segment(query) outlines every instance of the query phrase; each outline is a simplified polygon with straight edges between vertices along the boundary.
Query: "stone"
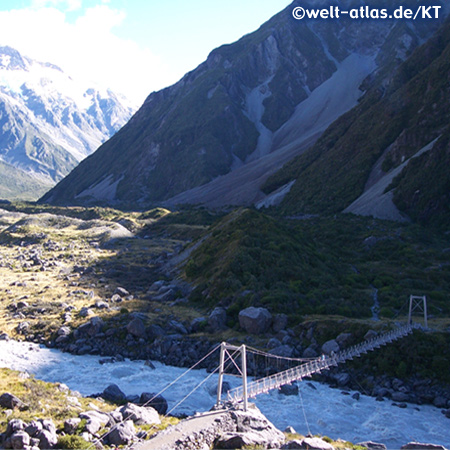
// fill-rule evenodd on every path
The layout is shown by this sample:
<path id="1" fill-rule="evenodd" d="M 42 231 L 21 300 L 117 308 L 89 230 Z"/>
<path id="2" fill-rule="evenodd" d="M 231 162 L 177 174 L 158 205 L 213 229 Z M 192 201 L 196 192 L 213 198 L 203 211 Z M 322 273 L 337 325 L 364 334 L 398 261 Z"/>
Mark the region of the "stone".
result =
<path id="1" fill-rule="evenodd" d="M 249 307 L 239 312 L 239 324 L 247 333 L 252 334 L 260 334 L 264 333 L 268 331 L 272 323 L 272 316 L 268 310 L 264 308 Z"/>
<path id="2" fill-rule="evenodd" d="M 298 395 L 299 391 L 298 385 L 294 383 L 292 384 L 283 385 L 279 390 L 281 394 L 288 396 L 293 396 Z"/>
<path id="3" fill-rule="evenodd" d="M 274 316 L 272 328 L 274 332 L 277 333 L 283 330 L 285 330 L 288 324 L 288 316 L 285 314 L 278 314 Z"/>
<path id="4" fill-rule="evenodd" d="M 81 418 L 69 418 L 71 419 L 66 419 L 64 423 L 64 431 L 65 433 L 70 435 L 75 434 L 76 431 L 78 427 L 81 422 Z"/>
<path id="5" fill-rule="evenodd" d="M 293 434 L 297 434 L 296 430 L 291 426 L 289 426 L 283 431 L 286 433 Z"/>
<path id="6" fill-rule="evenodd" d="M 119 410 L 125 420 L 132 420 L 135 424 L 139 425 L 154 424 L 160 424 L 161 422 L 159 416 L 157 412 L 154 408 L 150 407 L 143 407 L 136 405 L 132 403 L 128 403 L 128 404 L 120 408 Z"/>
<path id="7" fill-rule="evenodd" d="M 349 374 L 347 373 L 338 373 L 340 374 L 336 374 L 335 377 L 334 377 L 339 387 L 345 387 L 349 383 L 351 378 Z"/>
<path id="8" fill-rule="evenodd" d="M 40 422 L 42 423 L 43 429 L 48 431 L 54 434 L 56 434 L 56 427 L 52 420 L 50 419 L 41 419 Z"/>
<path id="9" fill-rule="evenodd" d="M 87 317 L 94 315 L 94 313 L 91 309 L 87 307 L 83 307 L 78 314 L 79 316 L 84 318 Z"/>
<path id="10" fill-rule="evenodd" d="M 208 318 L 208 325 L 211 331 L 214 332 L 226 329 L 227 315 L 225 308 L 221 307 L 216 307 L 210 314 Z"/>
<path id="11" fill-rule="evenodd" d="M 367 442 L 363 442 L 356 444 L 359 446 L 361 446 L 369 449 L 370 450 L 387 450 L 387 448 L 384 444 L 380 443 L 376 443 L 371 441 L 365 441 Z"/>
<path id="12" fill-rule="evenodd" d="M 26 427 L 26 423 L 19 419 L 13 419 L 8 422 L 6 433 L 7 436 L 11 436 L 14 432 L 24 430 Z"/>
<path id="13" fill-rule="evenodd" d="M 26 432 L 22 430 L 21 430 L 14 432 L 11 436 L 11 448 L 20 450 L 25 448 L 29 446 L 30 442 L 30 435 Z"/>
<path id="14" fill-rule="evenodd" d="M 70 327 L 64 326 L 60 328 L 59 328 L 57 332 L 57 335 L 60 336 L 69 336 L 71 332 L 71 331 Z"/>
<path id="15" fill-rule="evenodd" d="M 194 319 L 193 319 L 190 324 L 190 328 L 192 333 L 196 333 L 204 330 L 206 326 L 208 323 L 207 319 L 204 317 L 198 317 Z"/>
<path id="16" fill-rule="evenodd" d="M 394 392 L 391 397 L 394 402 L 407 402 L 410 400 L 410 396 L 408 394 L 401 392 Z"/>
<path id="17" fill-rule="evenodd" d="M 423 443 L 411 442 L 401 447 L 401 450 L 446 450 L 445 446 L 439 445 Z"/>
<path id="18" fill-rule="evenodd" d="M 338 337 L 337 335 L 336 342 L 340 345 L 338 346 L 343 347 L 347 346 L 352 337 L 352 334 L 350 333 L 341 333 Z"/>
<path id="19" fill-rule="evenodd" d="M 326 355 L 330 355 L 333 353 L 337 353 L 340 351 L 340 347 L 336 340 L 329 340 L 323 344 L 321 349 L 322 353 Z"/>
<path id="20" fill-rule="evenodd" d="M 32 437 L 38 436 L 37 435 L 38 433 L 43 430 L 43 426 L 41 422 L 37 421 L 31 421 L 25 429 L 26 432 Z"/>
<path id="21" fill-rule="evenodd" d="M 293 356 L 294 349 L 292 346 L 286 345 L 280 345 L 280 346 L 273 348 L 270 353 L 279 356 L 284 357 L 288 357 L 288 358 Z"/>
<path id="22" fill-rule="evenodd" d="M 141 394 L 139 401 L 140 405 L 149 406 L 153 408 L 161 415 L 165 415 L 168 409 L 168 404 L 166 399 L 161 395 L 157 395 L 154 393 L 145 392 Z"/>
<path id="23" fill-rule="evenodd" d="M 188 334 L 188 332 L 185 326 L 181 323 L 175 320 L 172 320 L 168 322 L 168 326 L 176 333 L 178 333 L 184 335 Z"/>
<path id="24" fill-rule="evenodd" d="M 101 395 L 103 398 L 117 404 L 125 403 L 126 401 L 126 396 L 120 389 L 116 384 L 111 384 L 105 389 Z"/>
<path id="25" fill-rule="evenodd" d="M 302 443 L 302 447 L 303 449 L 314 450 L 334 450 L 334 447 L 330 444 L 319 438 L 315 437 L 311 438 L 307 438 L 303 439 Z"/>
<path id="26" fill-rule="evenodd" d="M 16 328 L 18 333 L 22 334 L 26 334 L 30 327 L 30 323 L 28 322 L 20 322 Z"/>
<path id="27" fill-rule="evenodd" d="M 146 329 L 143 321 L 139 318 L 135 318 L 128 324 L 126 328 L 128 332 L 129 333 L 134 336 L 138 338 L 145 338 L 146 336 Z"/>
<path id="28" fill-rule="evenodd" d="M 364 339 L 365 340 L 370 340 L 377 337 L 378 335 L 378 333 L 377 332 L 373 330 L 370 330 L 365 334 Z"/>
<path id="29" fill-rule="evenodd" d="M 114 292 L 114 294 L 119 295 L 122 297 L 126 297 L 130 295 L 130 294 L 126 289 L 121 287 L 117 287 Z"/>
<path id="30" fill-rule="evenodd" d="M 239 432 L 228 432 L 230 433 L 225 433 L 219 437 L 215 444 L 214 448 L 221 449 L 234 449 L 251 448 L 255 447 L 264 446 L 264 448 L 269 448 L 271 447 L 266 447 L 267 443 L 265 442 L 263 437 L 257 433 L 253 432 L 247 432 L 243 433 Z"/>
<path id="31" fill-rule="evenodd" d="M 297 439 L 288 442 L 281 447 L 282 450 L 287 449 L 285 450 L 296 449 L 303 449 L 302 442 L 302 441 Z"/>
<path id="32" fill-rule="evenodd" d="M 136 436 L 136 431 L 133 423 L 130 419 L 113 427 L 110 431 L 107 437 L 109 444 L 117 446 L 130 444 Z"/>
<path id="33" fill-rule="evenodd" d="M 306 348 L 302 355 L 305 358 L 314 358 L 318 356 L 318 354 L 316 350 L 311 346 L 307 347 L 309 348 Z"/>
<path id="34" fill-rule="evenodd" d="M 441 396 L 436 396 L 433 401 L 433 405 L 439 408 L 446 408 L 447 406 L 447 399 Z"/>
<path id="35" fill-rule="evenodd" d="M 0 405 L 2 408 L 9 409 L 19 408 L 20 409 L 24 407 L 25 405 L 19 398 L 14 395 L 10 393 L 5 393 L 0 396 Z"/>
<path id="36" fill-rule="evenodd" d="M 38 433 L 37 437 L 39 440 L 39 447 L 42 449 L 51 449 L 57 444 L 58 438 L 56 434 L 45 429 Z"/>

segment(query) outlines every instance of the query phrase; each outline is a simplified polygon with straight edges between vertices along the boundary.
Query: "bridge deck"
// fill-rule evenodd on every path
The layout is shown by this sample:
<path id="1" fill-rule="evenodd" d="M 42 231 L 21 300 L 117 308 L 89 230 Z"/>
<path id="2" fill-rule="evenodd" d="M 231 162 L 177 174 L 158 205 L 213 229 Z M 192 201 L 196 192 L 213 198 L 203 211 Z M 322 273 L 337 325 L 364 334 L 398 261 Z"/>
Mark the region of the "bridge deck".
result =
<path id="1" fill-rule="evenodd" d="M 363 342 L 340 352 L 335 355 L 325 356 L 311 361 L 295 367 L 252 382 L 247 384 L 247 398 L 253 398 L 260 394 L 265 393 L 273 389 L 277 389 L 282 386 L 304 378 L 328 369 L 339 364 L 352 359 L 396 340 L 402 338 L 412 332 L 412 326 L 408 324 Z M 243 401 L 244 397 L 242 385 L 238 387 L 227 392 L 228 400 L 235 403 Z"/>

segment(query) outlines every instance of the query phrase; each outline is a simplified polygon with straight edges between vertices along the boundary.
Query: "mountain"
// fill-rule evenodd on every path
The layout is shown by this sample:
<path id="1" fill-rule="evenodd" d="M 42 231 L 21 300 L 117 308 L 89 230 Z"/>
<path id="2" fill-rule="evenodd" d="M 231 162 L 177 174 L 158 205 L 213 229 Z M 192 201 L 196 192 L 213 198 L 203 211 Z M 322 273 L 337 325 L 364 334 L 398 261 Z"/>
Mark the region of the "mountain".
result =
<path id="1" fill-rule="evenodd" d="M 201 203 L 212 206 L 263 204 L 270 205 L 275 197 L 279 199 L 291 188 L 295 178 L 284 184 L 272 183 L 276 192 L 266 187 L 265 194 L 260 189 L 269 177 L 311 146 L 334 121 L 357 105 L 363 93 L 375 79 L 388 82 L 396 67 L 410 55 L 414 49 L 429 38 L 438 25 L 438 21 L 364 21 L 348 20 L 296 21 L 292 15 L 292 9 L 301 3 L 296 1 L 255 31 L 235 43 L 213 50 L 205 62 L 174 85 L 149 96 L 142 107 L 124 128 L 83 162 L 43 198 L 43 202 L 62 204 L 112 204 L 120 206 L 146 207 L 155 203 Z M 320 7 L 329 5 L 327 1 L 317 0 L 313 3 Z M 351 5 L 348 0 L 341 3 L 341 7 Z"/>
<path id="2" fill-rule="evenodd" d="M 450 221 L 450 212 L 448 206 L 450 198 L 450 177 L 447 169 L 450 159 L 450 86 L 448 82 L 450 71 L 450 20 L 425 44 L 419 48 L 398 69 L 390 81 L 384 84 L 377 82 L 370 88 L 358 106 L 335 122 L 309 150 L 292 161 L 266 182 L 263 188 L 268 194 L 289 183 L 293 186 L 280 205 L 281 211 L 291 214 L 334 213 L 341 211 L 403 221 L 413 220 L 424 224 L 447 225 Z"/>
<path id="3" fill-rule="evenodd" d="M 24 56 L 11 47 L 0 47 L 0 163 L 0 195 L 5 198 L 37 198 L 66 175 L 84 158 L 90 154 L 124 125 L 132 115 L 133 110 L 128 101 L 109 90 L 99 90 L 74 80 L 55 65 L 39 62 Z M 20 186 L 16 185 L 19 178 Z"/>

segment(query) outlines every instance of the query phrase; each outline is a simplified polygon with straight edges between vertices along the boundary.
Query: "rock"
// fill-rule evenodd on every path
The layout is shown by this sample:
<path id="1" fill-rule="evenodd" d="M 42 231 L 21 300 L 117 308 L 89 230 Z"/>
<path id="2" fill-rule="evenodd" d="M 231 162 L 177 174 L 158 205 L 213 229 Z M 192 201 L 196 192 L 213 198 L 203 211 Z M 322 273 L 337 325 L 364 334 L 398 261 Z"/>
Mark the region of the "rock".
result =
<path id="1" fill-rule="evenodd" d="M 298 385 L 294 383 L 292 384 L 283 385 L 279 390 L 281 394 L 288 396 L 293 396 L 298 395 L 299 391 Z"/>
<path id="2" fill-rule="evenodd" d="M 208 323 L 208 322 L 205 317 L 196 317 L 198 318 L 193 319 L 190 324 L 190 328 L 192 333 L 196 333 L 200 331 L 203 331 Z"/>
<path id="3" fill-rule="evenodd" d="M 359 399 L 360 401 L 360 393 L 356 392 L 358 393 L 353 394 L 352 397 L 353 399 L 358 401 Z"/>
<path id="4" fill-rule="evenodd" d="M 447 406 L 447 399 L 441 396 L 436 396 L 433 401 L 433 405 L 439 408 L 446 408 Z"/>
<path id="5" fill-rule="evenodd" d="M 333 353 L 331 352 L 338 353 L 340 350 L 339 344 L 335 341 L 337 340 L 332 340 L 328 341 L 323 344 L 321 349 L 323 354 L 329 355 Z"/>
<path id="6" fill-rule="evenodd" d="M 296 449 L 303 449 L 302 442 L 302 441 L 297 439 L 288 442 L 281 447 L 282 450 L 287 449 L 285 450 Z"/>
<path id="7" fill-rule="evenodd" d="M 339 345 L 341 348 L 347 346 L 352 337 L 352 334 L 350 333 L 341 333 L 336 339 L 336 341 Z"/>
<path id="8" fill-rule="evenodd" d="M 288 358 L 293 356 L 294 348 L 288 345 L 280 345 L 280 346 L 273 348 L 270 353 L 275 355 L 284 357 L 288 357 Z"/>
<path id="9" fill-rule="evenodd" d="M 289 426 L 283 431 L 286 433 L 293 434 L 297 434 L 296 430 L 291 426 Z"/>
<path id="10" fill-rule="evenodd" d="M 214 332 L 226 329 L 227 315 L 226 310 L 222 307 L 216 307 L 210 314 L 208 318 L 208 325 L 211 331 Z"/>
<path id="11" fill-rule="evenodd" d="M 13 433 L 10 438 L 11 440 L 11 448 L 20 450 L 25 448 L 29 446 L 30 442 L 30 437 L 28 433 L 22 430 L 20 430 Z"/>
<path id="12" fill-rule="evenodd" d="M 83 307 L 83 309 L 82 307 L 79 313 L 78 312 L 79 317 L 88 317 L 94 315 L 94 313 L 91 309 L 87 307 Z"/>
<path id="13" fill-rule="evenodd" d="M 43 429 L 48 431 L 54 434 L 56 434 L 56 427 L 52 420 L 50 419 L 41 419 L 40 422 L 42 423 Z"/>
<path id="14" fill-rule="evenodd" d="M 165 415 L 168 409 L 168 405 L 167 401 L 163 396 L 152 393 L 145 392 L 140 395 L 139 403 L 144 406 L 149 406 L 153 408 L 161 415 Z"/>
<path id="15" fill-rule="evenodd" d="M 104 301 L 97 301 L 94 306 L 98 309 L 109 309 L 110 307 L 108 303 Z"/>
<path id="16" fill-rule="evenodd" d="M 288 316 L 285 314 L 276 314 L 274 318 L 272 327 L 275 333 L 277 333 L 283 330 L 285 330 L 288 324 Z"/>
<path id="17" fill-rule="evenodd" d="M 307 348 L 306 348 L 302 355 L 305 358 L 314 358 L 318 356 L 318 354 L 316 350 L 311 346 Z"/>
<path id="18" fill-rule="evenodd" d="M 371 441 L 365 441 L 367 442 L 363 442 L 356 444 L 359 446 L 361 446 L 369 449 L 370 450 L 385 450 L 388 448 L 383 444 L 379 443 L 375 443 Z"/>
<path id="19" fill-rule="evenodd" d="M 264 333 L 268 331 L 271 325 L 272 321 L 272 316 L 268 310 L 265 308 L 250 307 L 243 310 L 239 313 L 239 323 L 241 327 L 248 333 L 253 334 L 260 334 Z"/>
<path id="20" fill-rule="evenodd" d="M 221 449 L 233 449 L 252 448 L 261 446 L 265 446 L 262 448 L 270 448 L 272 447 L 267 447 L 267 443 L 265 442 L 263 437 L 259 434 L 254 432 L 248 432 L 244 433 L 238 432 L 230 432 L 228 433 L 224 433 L 216 442 L 214 448 Z"/>
<path id="21" fill-rule="evenodd" d="M 339 387 L 343 387 L 349 384 L 351 378 L 349 374 L 347 373 L 339 373 L 334 377 Z"/>
<path id="22" fill-rule="evenodd" d="M 280 340 L 276 338 L 272 338 L 268 341 L 267 346 L 270 350 L 271 349 L 278 347 L 282 345 Z"/>
<path id="23" fill-rule="evenodd" d="M 449 409 L 445 412 L 445 416 L 450 419 L 450 409 Z"/>
<path id="24" fill-rule="evenodd" d="M 81 421 L 81 419 L 79 418 L 71 418 L 64 421 L 64 432 L 71 435 L 75 433 Z"/>
<path id="25" fill-rule="evenodd" d="M 25 429 L 26 432 L 32 437 L 33 437 L 37 436 L 39 432 L 43 430 L 43 426 L 41 422 L 37 421 L 32 421 Z"/>
<path id="26" fill-rule="evenodd" d="M 16 328 L 18 333 L 22 334 L 26 334 L 30 327 L 30 323 L 28 322 L 20 322 Z"/>
<path id="27" fill-rule="evenodd" d="M 64 326 L 60 328 L 59 328 L 57 332 L 57 335 L 60 336 L 69 336 L 71 332 L 71 331 L 70 327 Z"/>
<path id="28" fill-rule="evenodd" d="M 0 396 L 0 405 L 2 408 L 9 409 L 13 409 L 17 407 L 17 408 L 21 409 L 25 407 L 25 404 L 17 397 L 12 394 L 8 393 L 5 393 Z"/>
<path id="29" fill-rule="evenodd" d="M 126 396 L 120 389 L 116 384 L 111 384 L 105 389 L 101 395 L 103 398 L 117 404 L 125 403 L 126 401 Z"/>
<path id="30" fill-rule="evenodd" d="M 401 392 L 394 392 L 391 397 L 394 402 L 407 402 L 410 400 L 410 396 L 408 394 Z"/>
<path id="31" fill-rule="evenodd" d="M 110 431 L 107 437 L 109 444 L 117 446 L 130 444 L 136 436 L 136 431 L 133 423 L 130 419 L 113 427 Z"/>
<path id="32" fill-rule="evenodd" d="M 13 419 L 8 422 L 6 433 L 7 436 L 11 436 L 14 432 L 24 430 L 26 427 L 26 423 L 19 419 Z"/>
<path id="33" fill-rule="evenodd" d="M 103 426 L 108 425 L 113 425 L 116 423 L 111 421 L 110 415 L 94 410 L 83 412 L 79 414 L 79 418 L 86 420 L 86 424 L 84 430 L 90 433 L 91 435 L 95 435 Z"/>
<path id="34" fill-rule="evenodd" d="M 188 334 L 188 332 L 185 326 L 181 323 L 175 320 L 172 320 L 168 322 L 168 326 L 176 333 L 184 335 Z"/>
<path id="35" fill-rule="evenodd" d="M 119 295 L 122 297 L 126 297 L 130 295 L 130 294 L 126 289 L 121 287 L 117 287 L 114 292 L 114 294 Z"/>
<path id="36" fill-rule="evenodd" d="M 51 449 L 57 444 L 58 438 L 56 434 L 49 431 L 45 429 L 42 430 L 42 431 L 38 433 L 37 437 L 39 440 L 39 447 L 42 449 Z"/>
<path id="37" fill-rule="evenodd" d="M 136 405 L 132 403 L 128 403 L 128 404 L 120 408 L 119 410 L 125 420 L 131 420 L 138 425 L 155 424 L 160 424 L 161 422 L 159 416 L 157 412 L 154 408 L 150 407 L 143 407 Z"/>
<path id="38" fill-rule="evenodd" d="M 334 447 L 330 444 L 319 438 L 315 437 L 311 438 L 307 438 L 303 439 L 302 443 L 302 447 L 303 449 L 314 450 L 334 450 Z"/>
<path id="39" fill-rule="evenodd" d="M 439 445 L 423 443 L 411 442 L 401 447 L 401 450 L 446 450 L 445 446 Z"/>
<path id="40" fill-rule="evenodd" d="M 378 333 L 377 332 L 373 330 L 370 330 L 365 334 L 364 339 L 365 340 L 370 340 L 377 337 L 378 335 Z"/>
<path id="41" fill-rule="evenodd" d="M 148 338 L 153 339 L 153 340 L 166 335 L 166 333 L 164 329 L 158 325 L 154 324 L 151 324 L 146 330 L 146 334 Z"/>
<path id="42" fill-rule="evenodd" d="M 129 333 L 134 336 L 138 338 L 145 338 L 146 336 L 146 329 L 143 321 L 139 318 L 135 318 L 128 324 L 126 328 Z"/>

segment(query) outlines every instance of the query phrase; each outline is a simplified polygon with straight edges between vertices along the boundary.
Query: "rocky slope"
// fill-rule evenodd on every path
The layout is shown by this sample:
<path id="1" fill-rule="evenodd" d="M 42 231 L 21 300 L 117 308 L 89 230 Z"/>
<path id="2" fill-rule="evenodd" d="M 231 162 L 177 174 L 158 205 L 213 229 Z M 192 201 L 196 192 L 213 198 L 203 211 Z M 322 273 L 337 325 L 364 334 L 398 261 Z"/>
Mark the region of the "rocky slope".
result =
<path id="1" fill-rule="evenodd" d="M 211 52 L 207 60 L 173 86 L 150 95 L 140 110 L 124 129 L 105 144 L 41 200 L 53 203 L 104 203 L 143 206 L 162 201 L 173 203 L 204 203 L 209 205 L 250 204 L 265 197 L 259 189 L 267 177 L 310 146 L 334 120 L 356 105 L 361 94 L 360 85 L 369 74 L 388 72 L 406 58 L 419 43 L 427 39 L 437 25 L 436 21 L 424 23 L 348 21 L 320 22 L 298 22 L 291 17 L 295 2 L 255 32 L 230 45 L 223 46 Z"/>
<path id="2" fill-rule="evenodd" d="M 450 188 L 450 179 L 445 169 L 449 161 L 449 93 L 448 77 L 450 70 L 450 24 L 448 20 L 440 31 L 424 45 L 417 49 L 410 58 L 403 63 L 390 79 L 376 80 L 357 107 L 334 123 L 311 149 L 287 165 L 267 182 L 264 189 L 267 193 L 274 191 L 287 183 L 293 183 L 293 187 L 281 205 L 282 211 L 290 213 L 333 213 L 341 211 L 378 217 L 383 219 L 412 220 L 428 224 L 447 226 L 449 219 L 448 204 Z"/>
<path id="3" fill-rule="evenodd" d="M 36 198 L 66 175 L 84 158 L 95 150 L 127 122 L 131 116 L 133 109 L 124 98 L 118 96 L 109 90 L 101 91 L 75 81 L 55 65 L 36 61 L 22 55 L 17 51 L 9 47 L 0 47 L 0 194 L 2 198 Z"/>

